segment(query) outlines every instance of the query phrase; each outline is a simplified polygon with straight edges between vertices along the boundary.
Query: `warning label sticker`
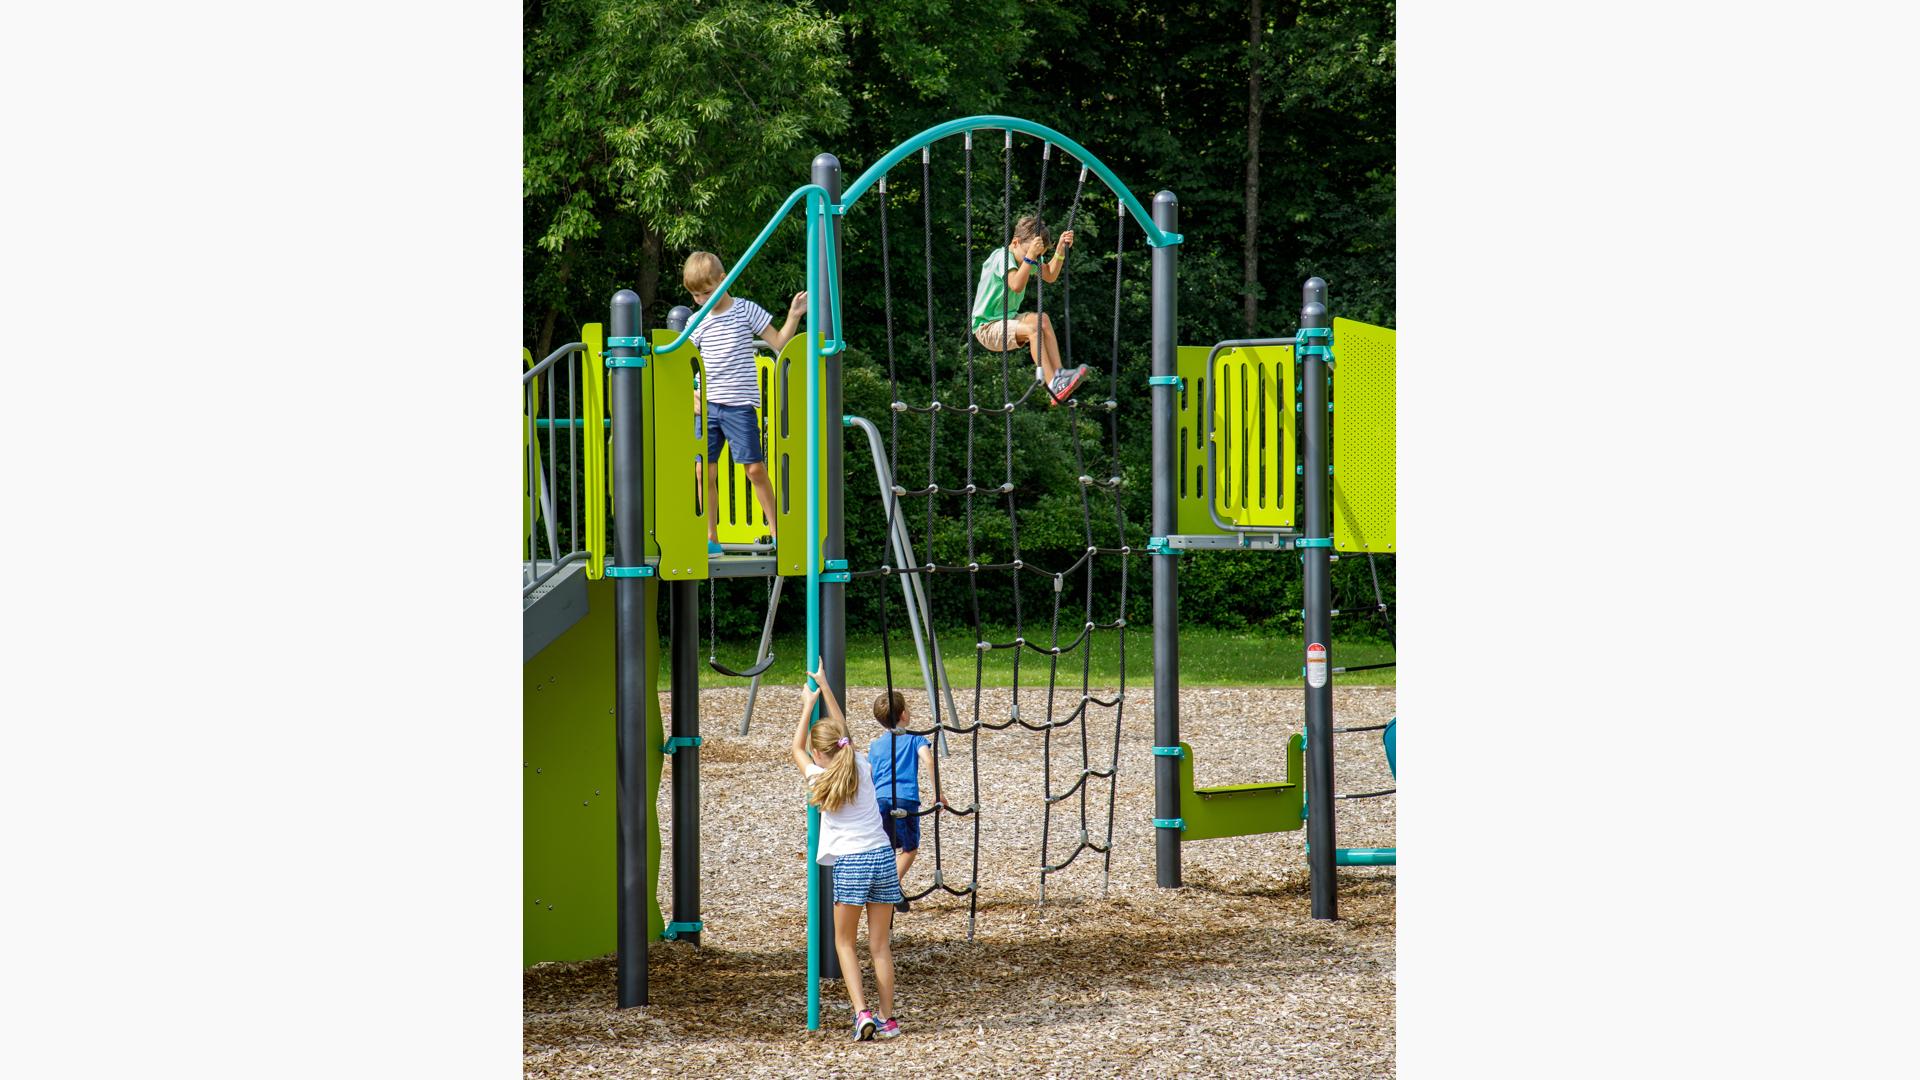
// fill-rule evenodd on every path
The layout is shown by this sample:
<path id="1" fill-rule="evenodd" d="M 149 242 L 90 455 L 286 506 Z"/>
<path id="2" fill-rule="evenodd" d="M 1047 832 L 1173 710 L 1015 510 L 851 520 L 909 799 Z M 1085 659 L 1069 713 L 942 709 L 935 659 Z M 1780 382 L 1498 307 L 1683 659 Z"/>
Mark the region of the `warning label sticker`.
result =
<path id="1" fill-rule="evenodd" d="M 1323 643 L 1312 643 L 1307 646 L 1306 653 L 1307 663 L 1306 676 L 1309 685 L 1314 688 L 1324 687 L 1327 683 L 1328 675 L 1327 650 Z"/>

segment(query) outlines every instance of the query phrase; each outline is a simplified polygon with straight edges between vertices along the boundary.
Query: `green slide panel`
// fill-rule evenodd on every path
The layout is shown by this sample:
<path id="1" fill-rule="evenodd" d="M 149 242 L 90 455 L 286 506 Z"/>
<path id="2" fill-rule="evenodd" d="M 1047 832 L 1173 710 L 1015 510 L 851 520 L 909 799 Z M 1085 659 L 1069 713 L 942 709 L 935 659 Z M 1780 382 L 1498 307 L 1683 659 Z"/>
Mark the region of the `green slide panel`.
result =
<path id="1" fill-rule="evenodd" d="M 1183 842 L 1207 839 L 1299 830 L 1304 824 L 1305 792 L 1302 776 L 1304 737 L 1297 733 L 1289 737 L 1284 747 L 1286 782 L 1195 788 L 1193 751 L 1189 744 L 1181 743 L 1182 753 L 1178 760 L 1181 817 L 1185 825 L 1180 834 Z"/>
<path id="2" fill-rule="evenodd" d="M 1206 503 L 1206 420 L 1204 408 L 1209 346 L 1178 346 L 1176 352 L 1176 372 L 1183 382 L 1176 390 L 1175 428 L 1177 483 L 1176 492 L 1176 532 L 1185 535 L 1224 535 L 1209 514 Z"/>
<path id="3" fill-rule="evenodd" d="M 1395 552 L 1396 482 L 1395 330 L 1336 317 L 1333 321 L 1333 385 L 1331 498 L 1334 518 L 1333 545 L 1340 552 Z"/>
<path id="4" fill-rule="evenodd" d="M 696 580 L 708 577 L 706 525 L 699 503 L 697 466 L 705 451 L 705 440 L 698 433 L 695 409 L 700 399 L 694 380 L 702 365 L 696 350 L 689 343 L 671 354 L 654 356 L 646 371 L 653 390 L 652 435 L 652 487 L 655 514 L 650 519 L 653 544 L 661 558 L 656 572 L 661 580 Z M 657 346 L 669 344 L 677 335 L 674 331 L 654 330 L 653 343 Z"/>
<path id="5" fill-rule="evenodd" d="M 523 962 L 527 965 L 549 961 L 579 961 L 616 951 L 616 843 L 614 705 L 614 578 L 588 582 L 588 615 L 523 666 Z M 663 739 L 657 693 L 647 703 L 648 746 L 646 790 L 650 807 L 656 805 L 664 756 L 656 751 Z M 664 928 L 659 905 L 659 819 L 650 813 L 646 878 L 656 883 L 647 912 L 650 936 L 657 939 Z M 646 685 L 656 685 L 660 653 L 656 630 L 657 584 L 644 582 L 647 666 Z"/>
<path id="6" fill-rule="evenodd" d="M 1296 431 L 1294 353 L 1291 346 L 1232 348 L 1219 354 L 1214 373 L 1214 431 L 1216 446 L 1216 505 L 1221 517 L 1237 526 L 1288 528 L 1295 522 L 1295 459 Z"/>

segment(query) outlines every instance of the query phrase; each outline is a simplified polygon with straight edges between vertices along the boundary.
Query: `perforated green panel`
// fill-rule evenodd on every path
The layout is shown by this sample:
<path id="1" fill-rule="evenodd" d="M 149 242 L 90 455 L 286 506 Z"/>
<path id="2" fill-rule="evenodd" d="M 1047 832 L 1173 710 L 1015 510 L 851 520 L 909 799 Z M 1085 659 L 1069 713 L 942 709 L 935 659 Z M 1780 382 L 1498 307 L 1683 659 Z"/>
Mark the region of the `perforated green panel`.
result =
<path id="1" fill-rule="evenodd" d="M 1338 318 L 1333 321 L 1333 384 L 1331 500 L 1334 518 L 1334 547 L 1341 552 L 1395 552 L 1396 482 L 1395 330 Z"/>
<path id="2" fill-rule="evenodd" d="M 653 389 L 655 408 L 652 414 L 652 485 L 655 513 L 650 526 L 660 560 L 657 571 L 660 580 L 695 580 L 707 578 L 706 526 L 697 495 L 698 464 L 705 451 L 705 440 L 696 433 L 696 407 L 700 398 L 693 384 L 701 362 L 690 343 L 670 354 L 654 356 L 644 370 Z M 655 346 L 667 345 L 678 335 L 662 328 L 651 335 Z"/>
<path id="3" fill-rule="evenodd" d="M 1235 525 L 1287 527 L 1294 523 L 1295 461 L 1295 435 L 1296 429 L 1293 352 L 1289 346 L 1224 350 L 1216 360 L 1214 401 L 1216 456 L 1216 505 L 1222 517 Z"/>

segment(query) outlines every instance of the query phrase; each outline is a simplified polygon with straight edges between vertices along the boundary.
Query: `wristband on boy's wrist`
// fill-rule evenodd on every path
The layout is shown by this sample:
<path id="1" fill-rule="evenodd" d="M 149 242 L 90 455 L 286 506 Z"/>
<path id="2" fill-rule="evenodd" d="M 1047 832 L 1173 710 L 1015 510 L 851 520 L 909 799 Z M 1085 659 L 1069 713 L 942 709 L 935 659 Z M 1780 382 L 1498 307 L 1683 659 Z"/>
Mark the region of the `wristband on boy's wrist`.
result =
<path id="1" fill-rule="evenodd" d="M 1038 261 L 1023 255 L 1022 258 L 1026 264 L 1035 266 L 1040 265 Z"/>

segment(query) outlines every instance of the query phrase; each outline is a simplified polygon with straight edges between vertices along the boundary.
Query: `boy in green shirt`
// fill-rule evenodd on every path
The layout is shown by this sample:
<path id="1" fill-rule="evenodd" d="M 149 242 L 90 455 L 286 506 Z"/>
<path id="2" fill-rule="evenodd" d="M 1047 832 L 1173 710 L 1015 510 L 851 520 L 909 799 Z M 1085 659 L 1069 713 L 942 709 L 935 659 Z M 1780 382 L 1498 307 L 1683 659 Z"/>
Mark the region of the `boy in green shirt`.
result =
<path id="1" fill-rule="evenodd" d="M 1057 281 L 1074 238 L 1072 230 L 1063 232 L 1052 259 L 1044 264 L 1038 260 L 1046 251 L 1049 232 L 1037 215 L 1025 215 L 1016 223 L 1010 245 L 991 252 L 982 265 L 972 311 L 972 332 L 979 343 L 990 351 L 1005 352 L 1021 346 L 1028 346 L 1036 366 L 1036 375 L 1045 385 L 1054 406 L 1066 401 L 1088 373 L 1085 364 L 1062 371 L 1059 348 L 1049 316 L 1035 312 L 1017 313 L 1036 270 L 1044 282 Z"/>

